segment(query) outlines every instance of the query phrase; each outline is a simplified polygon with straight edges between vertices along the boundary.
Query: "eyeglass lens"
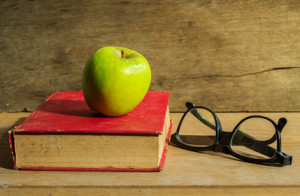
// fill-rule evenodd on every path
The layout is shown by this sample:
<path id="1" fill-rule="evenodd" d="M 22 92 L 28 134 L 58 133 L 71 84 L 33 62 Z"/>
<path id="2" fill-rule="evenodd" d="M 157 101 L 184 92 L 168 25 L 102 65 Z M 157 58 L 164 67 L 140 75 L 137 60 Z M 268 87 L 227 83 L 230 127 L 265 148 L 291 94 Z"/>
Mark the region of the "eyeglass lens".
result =
<path id="1" fill-rule="evenodd" d="M 239 130 L 233 136 L 231 146 L 232 144 L 232 150 L 241 155 L 247 157 L 257 159 L 269 159 L 275 156 L 276 151 L 271 149 L 276 149 L 277 143 L 275 126 L 268 120 L 263 118 L 256 117 L 254 118 L 250 118 L 246 120 L 240 125 Z"/>
<path id="2" fill-rule="evenodd" d="M 191 146 L 200 147 L 205 147 L 213 145 L 215 141 L 216 133 L 216 126 L 214 117 L 212 113 L 208 110 L 200 108 L 194 108 L 187 113 L 181 125 L 179 135 L 181 141 Z"/>

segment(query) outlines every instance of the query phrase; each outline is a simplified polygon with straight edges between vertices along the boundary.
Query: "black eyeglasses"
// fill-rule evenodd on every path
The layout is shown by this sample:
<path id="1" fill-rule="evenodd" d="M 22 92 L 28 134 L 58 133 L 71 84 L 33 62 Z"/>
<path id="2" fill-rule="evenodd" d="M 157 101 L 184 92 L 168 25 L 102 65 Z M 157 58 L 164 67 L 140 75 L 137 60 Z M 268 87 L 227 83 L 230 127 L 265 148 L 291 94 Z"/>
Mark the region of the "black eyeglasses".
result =
<path id="1" fill-rule="evenodd" d="M 181 118 L 176 133 L 172 134 L 171 139 L 172 143 L 181 148 L 197 152 L 201 151 L 210 150 L 222 152 L 228 154 L 245 161 L 258 164 L 271 165 L 291 165 L 292 161 L 292 156 L 283 153 L 281 149 L 281 132 L 287 122 L 287 118 L 280 118 L 277 125 L 273 120 L 266 117 L 257 115 L 249 116 L 241 120 L 235 127 L 232 132 L 226 132 L 222 130 L 221 124 L 216 114 L 208 108 L 200 106 L 193 106 L 195 105 L 187 101 L 186 105 L 188 109 Z"/>

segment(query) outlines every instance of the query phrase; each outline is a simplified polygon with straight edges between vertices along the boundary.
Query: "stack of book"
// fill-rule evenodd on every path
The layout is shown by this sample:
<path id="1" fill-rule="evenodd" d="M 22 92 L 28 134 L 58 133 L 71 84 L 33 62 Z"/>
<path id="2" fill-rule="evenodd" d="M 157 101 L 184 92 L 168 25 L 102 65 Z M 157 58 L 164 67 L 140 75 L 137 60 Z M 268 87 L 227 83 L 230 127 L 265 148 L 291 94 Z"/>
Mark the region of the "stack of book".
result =
<path id="1" fill-rule="evenodd" d="M 29 170 L 84 170 L 107 171 L 160 171 L 163 167 L 172 125 L 172 121 L 170 120 L 168 107 L 169 101 L 169 92 L 163 91 L 148 91 L 144 99 L 132 112 L 120 117 L 109 117 L 103 116 L 91 110 L 85 102 L 82 92 L 61 92 L 53 94 L 44 102 L 22 123 L 9 132 L 10 145 L 14 160 L 15 168 Z"/>

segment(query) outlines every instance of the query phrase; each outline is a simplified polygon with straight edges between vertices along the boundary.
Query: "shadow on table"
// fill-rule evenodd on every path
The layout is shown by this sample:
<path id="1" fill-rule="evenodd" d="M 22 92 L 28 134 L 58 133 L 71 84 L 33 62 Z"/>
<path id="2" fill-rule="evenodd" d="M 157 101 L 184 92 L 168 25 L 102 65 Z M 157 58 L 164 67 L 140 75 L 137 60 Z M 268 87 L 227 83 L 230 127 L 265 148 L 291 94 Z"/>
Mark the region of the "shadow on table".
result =
<path id="1" fill-rule="evenodd" d="M 214 136 L 212 140 L 211 136 L 189 136 L 185 138 L 184 136 L 180 137 L 187 143 L 192 144 L 198 144 L 200 143 L 204 145 L 205 143 L 208 147 L 211 144 L 214 139 Z M 228 159 L 238 161 L 242 161 L 230 155 L 220 152 L 210 150 L 206 150 L 195 152 L 197 151 L 192 151 L 185 149 L 182 150 L 186 150 L 190 152 L 199 153 L 205 154 L 217 157 L 227 158 Z M 170 141 L 170 145 L 175 147 L 179 148 L 176 144 L 172 143 L 172 141 Z"/>
<path id="2" fill-rule="evenodd" d="M 9 127 L 1 127 L 0 130 L 0 167 L 3 168 L 10 169 L 14 169 L 14 165 L 12 156 L 9 142 L 9 138 L 8 131 L 12 129 L 16 126 L 18 125 L 26 119 L 26 117 L 22 117 L 18 119 L 17 119 L 14 124 Z"/>

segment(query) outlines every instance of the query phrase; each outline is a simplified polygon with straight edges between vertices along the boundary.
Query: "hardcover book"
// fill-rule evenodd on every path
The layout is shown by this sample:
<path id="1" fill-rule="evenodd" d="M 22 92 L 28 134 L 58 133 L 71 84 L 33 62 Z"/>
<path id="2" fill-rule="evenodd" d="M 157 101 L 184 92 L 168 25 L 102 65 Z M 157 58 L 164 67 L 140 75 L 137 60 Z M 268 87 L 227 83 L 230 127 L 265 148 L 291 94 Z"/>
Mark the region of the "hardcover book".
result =
<path id="1" fill-rule="evenodd" d="M 91 110 L 87 105 L 84 99 L 82 92 L 62 92 L 54 93 L 33 112 L 26 120 L 9 132 L 10 145 L 14 161 L 15 168 L 27 170 L 84 170 L 107 171 L 160 171 L 163 167 L 172 125 L 172 122 L 169 117 L 168 105 L 169 101 L 169 92 L 163 91 L 148 91 L 142 102 L 131 112 L 123 116 L 117 117 L 107 117 L 99 114 Z"/>

